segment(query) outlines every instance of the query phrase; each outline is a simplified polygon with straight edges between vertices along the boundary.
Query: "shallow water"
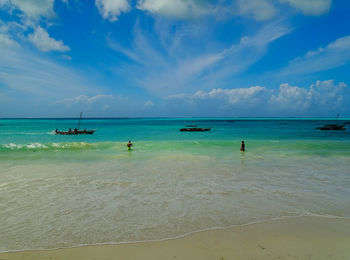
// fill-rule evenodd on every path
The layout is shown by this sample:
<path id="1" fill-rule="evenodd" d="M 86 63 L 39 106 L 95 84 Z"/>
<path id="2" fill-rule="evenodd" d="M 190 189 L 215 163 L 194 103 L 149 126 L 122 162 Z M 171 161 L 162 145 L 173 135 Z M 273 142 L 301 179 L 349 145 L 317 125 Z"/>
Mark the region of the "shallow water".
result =
<path id="1" fill-rule="evenodd" d="M 56 128 L 62 130 L 75 127 L 76 120 L 12 119 L 0 121 L 0 251 L 46 248 L 68 247 L 84 244 L 111 243 L 172 238 L 196 231 L 216 227 L 225 227 L 276 218 L 312 214 L 350 217 L 350 145 L 350 124 L 346 131 L 319 131 L 314 127 L 333 122 L 324 120 L 252 119 L 98 119 L 84 120 L 82 128 L 98 129 L 94 135 L 76 136 L 56 136 L 51 133 Z M 212 131 L 195 133 L 179 132 L 179 128 L 195 124 L 202 127 L 212 127 Z M 241 139 L 246 140 L 247 152 L 239 152 Z M 131 152 L 126 150 L 126 143 L 130 138 L 135 144 Z"/>

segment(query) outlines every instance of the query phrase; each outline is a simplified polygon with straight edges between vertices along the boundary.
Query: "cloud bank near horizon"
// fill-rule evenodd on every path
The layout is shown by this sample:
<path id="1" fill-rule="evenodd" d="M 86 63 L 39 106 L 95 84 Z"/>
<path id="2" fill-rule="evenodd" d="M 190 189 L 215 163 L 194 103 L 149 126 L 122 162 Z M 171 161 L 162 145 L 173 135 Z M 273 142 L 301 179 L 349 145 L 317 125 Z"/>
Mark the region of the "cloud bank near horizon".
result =
<path id="1" fill-rule="evenodd" d="M 325 81 L 318 81 L 306 88 L 297 86 L 293 86 L 287 83 L 281 84 L 278 89 L 273 89 L 263 86 L 254 86 L 246 88 L 223 89 L 219 88 L 208 91 L 198 91 L 193 94 L 181 94 L 170 96 L 166 99 L 174 106 L 178 107 L 184 114 L 187 111 L 196 110 L 196 113 L 206 110 L 212 111 L 211 116 L 217 116 L 224 114 L 227 116 L 247 116 L 251 115 L 260 116 L 317 116 L 326 115 L 333 116 L 338 113 L 342 113 L 349 114 L 350 108 L 346 106 L 350 100 L 350 89 L 344 82 L 335 83 L 333 79 Z"/>
<path id="2" fill-rule="evenodd" d="M 132 111 L 135 117 L 142 112 L 147 116 L 168 116 L 161 113 L 165 111 L 177 111 L 172 115 L 178 117 L 196 116 L 200 117 L 213 116 L 239 117 L 260 116 L 260 117 L 269 116 L 283 117 L 286 116 L 334 116 L 339 113 L 345 115 L 350 113 L 350 108 L 346 106 L 350 99 L 350 90 L 349 86 L 342 82 L 337 83 L 333 80 L 326 81 L 318 81 L 312 84 L 308 87 L 293 86 L 287 83 L 281 84 L 278 89 L 271 89 L 265 86 L 253 86 L 246 88 L 218 89 L 213 89 L 209 91 L 198 91 L 192 94 L 180 94 L 169 96 L 157 101 L 147 100 L 144 104 L 135 102 L 132 99 L 121 96 L 106 95 L 100 94 L 92 96 L 82 95 L 57 101 L 55 105 L 62 106 L 66 108 L 73 108 L 77 111 L 83 110 L 91 116 L 112 116 L 119 117 L 128 116 L 128 111 Z M 95 112 L 97 106 L 99 109 L 99 113 Z"/>

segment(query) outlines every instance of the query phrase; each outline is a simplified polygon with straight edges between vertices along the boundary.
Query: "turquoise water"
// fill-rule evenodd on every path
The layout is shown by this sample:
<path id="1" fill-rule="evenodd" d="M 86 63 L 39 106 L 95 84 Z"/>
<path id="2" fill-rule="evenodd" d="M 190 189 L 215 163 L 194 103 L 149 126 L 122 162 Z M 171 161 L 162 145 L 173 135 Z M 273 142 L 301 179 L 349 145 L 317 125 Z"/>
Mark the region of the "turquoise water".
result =
<path id="1" fill-rule="evenodd" d="M 254 139 L 308 139 L 317 140 L 321 139 L 342 140 L 349 138 L 349 131 L 338 131 L 330 133 L 329 131 L 315 131 L 315 127 L 335 122 L 335 120 L 303 119 L 208 119 L 86 119 L 82 121 L 80 128 L 97 129 L 96 135 L 91 136 L 87 135 L 71 136 L 58 136 L 51 134 L 54 129 L 62 130 L 66 130 L 77 127 L 78 119 L 16 119 L 0 120 L 0 143 L 4 144 L 9 143 L 20 143 L 24 144 L 32 142 L 48 143 L 59 142 L 107 142 L 124 141 L 130 139 L 135 141 L 196 140 L 232 140 L 245 138 Z M 187 125 L 197 125 L 200 127 L 213 127 L 212 131 L 199 133 L 182 133 L 177 130 Z M 338 120 L 339 123 L 350 121 L 350 119 Z"/>
<path id="2" fill-rule="evenodd" d="M 97 129 L 94 135 L 62 136 L 53 134 L 53 129 L 66 130 L 77 126 L 77 119 L 0 119 L 0 235 L 0 251 L 46 248 L 68 247 L 86 244 L 115 243 L 172 238 L 200 230 L 218 227 L 226 227 L 271 219 L 311 214 L 350 217 L 350 130 L 350 125 L 343 131 L 322 131 L 315 128 L 335 121 L 330 119 L 206 119 L 84 119 L 80 128 Z M 213 128 L 208 132 L 180 132 L 179 129 L 187 125 Z M 245 140 L 247 152 L 239 152 L 241 140 Z M 130 139 L 134 144 L 133 150 L 128 151 L 125 144 Z"/>

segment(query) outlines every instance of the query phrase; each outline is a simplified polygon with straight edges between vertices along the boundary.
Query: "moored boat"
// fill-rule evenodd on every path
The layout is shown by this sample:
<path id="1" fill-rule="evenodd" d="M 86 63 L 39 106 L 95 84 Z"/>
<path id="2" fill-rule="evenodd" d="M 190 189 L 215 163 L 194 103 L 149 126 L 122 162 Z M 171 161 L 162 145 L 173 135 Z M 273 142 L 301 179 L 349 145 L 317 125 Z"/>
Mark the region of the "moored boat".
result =
<path id="1" fill-rule="evenodd" d="M 342 124 L 338 124 L 338 121 L 340 114 L 337 114 L 336 119 L 334 123 L 335 124 L 328 124 L 321 127 L 317 127 L 316 129 L 323 130 L 346 130 L 345 125 L 346 123 L 347 125 L 347 122 Z"/>
<path id="2" fill-rule="evenodd" d="M 326 125 L 322 127 L 317 127 L 317 129 L 324 130 L 346 130 L 345 127 L 345 125 L 329 124 L 327 125 Z"/>
<path id="3" fill-rule="evenodd" d="M 197 132 L 205 131 L 209 131 L 212 129 L 210 128 L 206 128 L 192 127 L 188 127 L 186 128 L 182 128 L 180 129 L 181 133 L 182 131 Z"/>

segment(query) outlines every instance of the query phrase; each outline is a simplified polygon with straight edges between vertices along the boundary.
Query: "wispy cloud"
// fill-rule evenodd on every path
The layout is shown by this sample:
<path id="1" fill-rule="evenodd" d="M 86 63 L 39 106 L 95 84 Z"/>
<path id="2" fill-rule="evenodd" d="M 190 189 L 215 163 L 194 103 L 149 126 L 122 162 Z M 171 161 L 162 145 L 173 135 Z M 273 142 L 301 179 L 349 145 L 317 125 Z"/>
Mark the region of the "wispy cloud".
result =
<path id="1" fill-rule="evenodd" d="M 72 111 L 83 111 L 90 116 L 100 116 L 109 117 L 114 116 L 118 117 L 129 116 L 139 116 L 140 113 L 143 112 L 151 111 L 155 104 L 151 101 L 137 100 L 121 95 L 100 94 L 96 95 L 87 95 L 83 94 L 81 95 L 75 96 L 62 99 L 55 102 L 54 106 L 59 107 L 62 109 Z"/>
<path id="2" fill-rule="evenodd" d="M 350 62 L 350 36 L 345 36 L 334 41 L 330 43 L 325 47 L 321 47 L 316 50 L 307 52 L 304 56 L 298 57 L 291 61 L 288 66 L 281 71 L 280 75 L 301 74 L 306 74 L 323 71 L 335 68 L 343 65 Z"/>
<path id="3" fill-rule="evenodd" d="M 115 98 L 111 95 L 98 94 L 100 95 L 98 95 L 93 96 L 81 95 L 71 98 L 66 98 L 57 102 L 57 103 L 61 103 L 66 105 L 69 106 L 75 104 L 92 104 L 100 101 L 105 102 L 106 100 L 110 100 Z"/>
<path id="4" fill-rule="evenodd" d="M 109 38 L 108 46 L 114 50 L 128 58 L 130 62 L 125 62 L 116 66 L 116 73 L 122 77 L 133 80 L 135 85 L 143 88 L 156 95 L 161 96 L 178 93 L 183 90 L 192 91 L 198 89 L 207 89 L 214 85 L 224 84 L 226 80 L 244 71 L 261 58 L 266 53 L 268 44 L 289 33 L 291 29 L 279 23 L 272 23 L 265 26 L 252 35 L 242 37 L 238 43 L 233 43 L 225 48 L 212 48 L 215 39 L 210 31 L 203 30 L 201 34 L 202 26 L 197 27 L 197 33 L 187 35 L 183 38 L 177 33 L 167 33 L 167 30 L 173 30 L 173 26 L 169 28 L 165 26 L 155 27 L 154 32 L 160 37 L 153 37 L 143 31 L 140 24 L 136 23 L 134 30 L 134 39 L 129 48 L 122 46 Z M 175 29 L 181 32 L 189 28 L 185 25 L 180 25 Z M 195 25 L 190 25 L 191 31 Z M 195 42 L 196 48 L 192 47 Z"/>
<path id="5" fill-rule="evenodd" d="M 34 53 L 20 47 L 3 47 L 0 48 L 0 85 L 2 85 L 2 90 L 27 96 L 28 98 L 41 100 L 44 99 L 48 101 L 64 97 L 67 95 L 72 95 L 84 92 L 96 93 L 96 86 L 88 80 L 84 73 L 62 65 L 47 58 L 37 55 Z"/>
<path id="6" fill-rule="evenodd" d="M 5 9 L 11 13 L 15 10 L 19 10 L 20 11 L 28 17 L 28 18 L 36 20 L 40 19 L 42 17 L 50 17 L 48 18 L 55 16 L 54 7 L 54 1 L 56 0 L 0 0 L 0 8 L 4 8 Z"/>

